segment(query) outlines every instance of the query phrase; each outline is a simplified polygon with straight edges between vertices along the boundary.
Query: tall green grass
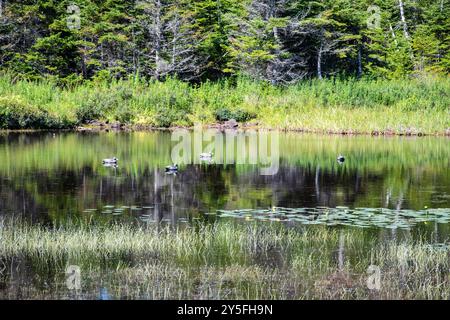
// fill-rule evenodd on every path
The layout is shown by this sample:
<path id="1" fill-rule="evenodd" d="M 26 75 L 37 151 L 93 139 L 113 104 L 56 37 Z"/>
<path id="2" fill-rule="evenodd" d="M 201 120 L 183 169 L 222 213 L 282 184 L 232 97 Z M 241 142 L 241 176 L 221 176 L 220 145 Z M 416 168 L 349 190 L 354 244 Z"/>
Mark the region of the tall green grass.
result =
<path id="1" fill-rule="evenodd" d="M 173 79 L 162 82 L 152 81 L 146 82 L 138 78 L 108 82 L 88 82 L 72 88 L 60 88 L 49 80 L 31 81 L 14 79 L 10 74 L 0 75 L 0 125 L 4 128 L 50 128 L 73 127 L 92 120 L 106 120 L 132 124 L 158 127 L 191 126 L 196 123 L 209 124 L 232 117 L 265 127 L 323 132 L 343 132 L 411 134 L 444 134 L 450 127 L 450 78 L 434 78 L 391 80 L 309 80 L 287 87 L 278 87 L 243 78 L 216 82 L 208 82 L 195 86 Z M 6 115 L 11 108 L 27 110 L 31 108 L 42 110 L 42 121 L 5 121 Z"/>
<path id="2" fill-rule="evenodd" d="M 64 285 L 64 270 L 69 265 L 77 265 L 81 267 L 84 298 L 95 298 L 100 283 L 109 290 L 113 297 L 163 299 L 200 298 L 223 299 L 377 299 L 448 299 L 450 290 L 448 247 L 432 246 L 421 240 L 380 237 L 370 230 L 352 229 L 340 230 L 323 227 L 311 228 L 290 228 L 277 224 L 239 224 L 224 222 L 206 226 L 195 225 L 174 229 L 154 225 L 144 226 L 119 225 L 68 225 L 57 227 L 32 226 L 16 221 L 5 221 L 0 230 L 0 253 L 7 270 L 19 269 L 10 257 L 22 257 L 14 261 L 25 261 L 34 275 L 28 298 L 63 298 L 68 292 Z M 381 290 L 369 290 L 367 286 L 367 270 L 370 265 L 377 265 L 381 271 Z M 0 297 L 16 298 L 14 289 L 3 286 Z M 45 281 L 46 287 L 39 286 L 40 281 Z"/>

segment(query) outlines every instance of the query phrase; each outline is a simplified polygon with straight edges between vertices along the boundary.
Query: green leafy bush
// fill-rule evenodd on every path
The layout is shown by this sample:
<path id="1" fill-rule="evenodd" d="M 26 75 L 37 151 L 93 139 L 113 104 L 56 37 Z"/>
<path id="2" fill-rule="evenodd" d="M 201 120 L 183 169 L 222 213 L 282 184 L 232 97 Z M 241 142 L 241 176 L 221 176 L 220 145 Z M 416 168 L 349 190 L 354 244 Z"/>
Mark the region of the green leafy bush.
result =
<path id="1" fill-rule="evenodd" d="M 0 128 L 5 129 L 27 129 L 40 128 L 44 129 L 68 127 L 71 124 L 65 119 L 56 117 L 39 107 L 29 104 L 20 97 L 16 96 L 6 96 L 4 97 L 0 97 Z"/>
<path id="2" fill-rule="evenodd" d="M 187 113 L 185 111 L 173 108 L 162 108 L 157 110 L 156 115 L 156 126 L 166 128 L 168 128 L 177 124 L 182 124 L 187 122 L 188 121 L 187 117 Z"/>
<path id="3" fill-rule="evenodd" d="M 124 87 L 119 87 L 115 88 L 108 88 L 89 95 L 84 99 L 76 110 L 76 116 L 78 120 L 78 123 L 86 123 L 92 120 L 100 120 L 108 118 L 111 120 L 113 119 L 125 123 L 131 122 L 134 117 L 130 103 L 133 98 L 133 93 L 131 89 Z"/>
<path id="4" fill-rule="evenodd" d="M 133 121 L 134 117 L 134 113 L 130 107 L 128 106 L 124 106 L 121 108 L 117 109 L 114 115 L 115 120 L 120 122 L 121 123 L 130 123 Z"/>
<path id="5" fill-rule="evenodd" d="M 256 114 L 243 110 L 234 110 L 224 109 L 220 109 L 215 112 L 215 116 L 217 121 L 227 121 L 233 119 L 234 119 L 238 122 L 246 122 L 256 118 Z"/>
<path id="6" fill-rule="evenodd" d="M 102 119 L 106 117 L 108 109 L 115 109 L 116 105 L 117 104 L 113 98 L 102 93 L 96 93 L 85 100 L 81 104 L 76 111 L 76 116 L 79 123 L 86 123 L 89 121 Z"/>

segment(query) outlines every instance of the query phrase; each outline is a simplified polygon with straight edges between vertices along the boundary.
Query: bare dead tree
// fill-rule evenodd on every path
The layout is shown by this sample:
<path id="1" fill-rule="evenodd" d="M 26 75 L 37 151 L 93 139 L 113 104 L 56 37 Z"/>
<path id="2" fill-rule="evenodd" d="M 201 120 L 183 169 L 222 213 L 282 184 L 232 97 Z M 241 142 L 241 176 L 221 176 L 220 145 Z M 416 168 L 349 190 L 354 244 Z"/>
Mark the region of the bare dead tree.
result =
<path id="1" fill-rule="evenodd" d="M 409 41 L 410 39 L 410 35 L 409 33 L 405 15 L 405 12 L 403 0 L 398 0 L 400 12 L 401 23 L 402 25 L 405 38 Z"/>
<path id="2" fill-rule="evenodd" d="M 145 33 L 144 37 L 145 41 L 140 56 L 146 60 L 143 64 L 146 68 L 145 72 L 150 75 L 159 80 L 167 76 L 176 76 L 184 80 L 192 80 L 201 76 L 203 68 L 203 61 L 200 56 L 196 55 L 193 33 L 191 28 L 192 22 L 189 18 L 180 14 L 180 3 L 176 1 L 166 2 L 162 0 L 146 0 L 138 2 L 138 7 L 144 12 L 138 17 L 138 21 Z"/>
<path id="3" fill-rule="evenodd" d="M 316 75 L 319 79 L 323 79 L 323 65 L 324 61 L 327 56 L 339 53 L 343 50 L 348 50 L 345 48 L 340 48 L 339 46 L 342 33 L 334 31 L 335 32 L 330 32 L 326 30 L 326 25 L 321 22 L 318 22 L 314 19 L 310 19 L 301 22 L 298 26 L 296 33 L 303 36 L 311 41 L 312 40 L 314 44 L 312 46 L 314 49 L 316 57 L 315 64 L 316 62 Z"/>
<path id="4" fill-rule="evenodd" d="M 168 63 L 166 66 L 166 72 L 170 75 L 175 75 L 185 80 L 193 80 L 201 77 L 204 71 L 204 67 L 206 63 L 206 59 L 196 54 L 196 47 L 193 42 L 194 36 L 194 32 L 192 28 L 193 22 L 189 16 L 184 16 L 180 14 L 179 2 L 175 2 L 169 12 L 169 15 L 165 25 L 166 37 L 166 50 L 168 58 Z"/>
<path id="5" fill-rule="evenodd" d="M 414 63 L 414 69 L 417 70 L 418 66 L 413 62 L 415 62 L 415 58 L 414 53 L 411 46 L 411 37 L 409 32 L 405 14 L 405 8 L 403 0 L 398 0 L 398 4 L 400 12 L 400 23 L 403 29 L 404 36 L 408 43 L 409 47 L 409 53 L 411 61 Z"/>
<path id="6" fill-rule="evenodd" d="M 240 47 L 236 48 L 238 64 L 241 70 L 255 78 L 265 80 L 275 84 L 283 84 L 294 83 L 302 79 L 306 74 L 304 68 L 306 65 L 306 61 L 300 54 L 295 54 L 288 49 L 285 43 L 291 40 L 295 31 L 294 25 L 300 16 L 294 17 L 287 17 L 284 13 L 287 0 L 253 0 L 248 9 L 249 14 L 247 18 L 237 22 L 239 26 L 236 33 L 235 43 L 239 43 L 236 39 L 251 39 L 255 39 L 257 43 L 263 43 L 262 47 L 252 47 L 248 53 Z M 251 55 L 253 51 L 265 51 L 263 59 L 252 59 Z M 269 30 L 258 21 L 262 21 L 266 24 L 271 24 L 274 26 Z M 263 45 L 269 43 L 267 39 L 271 39 L 271 46 L 268 48 Z M 290 49 L 301 45 L 301 41 L 295 44 Z M 240 43 L 241 46 L 246 46 L 245 43 Z"/>

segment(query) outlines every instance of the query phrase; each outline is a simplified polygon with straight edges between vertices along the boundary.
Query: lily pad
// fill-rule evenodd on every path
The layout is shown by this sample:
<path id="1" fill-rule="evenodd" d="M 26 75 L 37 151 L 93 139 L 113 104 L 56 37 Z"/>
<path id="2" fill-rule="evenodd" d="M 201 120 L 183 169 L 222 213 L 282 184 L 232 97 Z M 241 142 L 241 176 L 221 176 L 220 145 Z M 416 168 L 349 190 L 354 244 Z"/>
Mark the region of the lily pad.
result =
<path id="1" fill-rule="evenodd" d="M 334 208 L 326 207 L 302 208 L 290 208 L 274 207 L 270 209 L 252 209 L 230 210 L 219 210 L 205 214 L 212 215 L 216 214 L 223 218 L 230 218 L 243 219 L 247 221 L 259 220 L 276 222 L 291 221 L 301 224 L 314 225 L 319 224 L 331 226 L 335 226 L 339 225 L 366 228 L 374 227 L 392 229 L 409 229 L 419 223 L 435 222 L 443 224 L 450 223 L 450 209 L 435 209 L 413 210 L 407 209 L 399 210 L 384 208 L 358 208 L 338 207 Z"/>

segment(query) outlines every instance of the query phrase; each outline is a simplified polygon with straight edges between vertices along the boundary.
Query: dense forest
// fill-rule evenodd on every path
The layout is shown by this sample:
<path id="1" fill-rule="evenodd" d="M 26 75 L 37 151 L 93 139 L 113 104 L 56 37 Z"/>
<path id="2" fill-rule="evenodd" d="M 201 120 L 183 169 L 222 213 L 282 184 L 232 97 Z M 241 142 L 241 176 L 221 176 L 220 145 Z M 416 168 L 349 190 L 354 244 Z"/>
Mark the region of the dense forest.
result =
<path id="1" fill-rule="evenodd" d="M 116 79 L 138 74 L 144 77 L 162 80 L 169 76 L 192 82 L 242 75 L 276 84 L 292 83 L 305 78 L 362 77 L 400 78 L 408 75 L 427 74 L 447 74 L 450 70 L 450 0 L 318 0 L 314 1 L 296 0 L 144 0 L 140 1 L 122 0 L 61 0 L 0 0 L 0 64 L 2 69 L 29 79 L 49 77 L 64 81 L 78 81 L 84 79 Z"/>
<path id="2" fill-rule="evenodd" d="M 20 1 L 0 0 L 0 129 L 36 129 L 85 128 L 93 123 L 122 125 L 142 128 L 190 126 L 197 124 L 217 126 L 231 119 L 252 127 L 264 127 L 330 133 L 413 134 L 450 134 L 450 77 L 450 0 L 144 0 L 140 1 L 112 0 L 24 0 Z"/>

